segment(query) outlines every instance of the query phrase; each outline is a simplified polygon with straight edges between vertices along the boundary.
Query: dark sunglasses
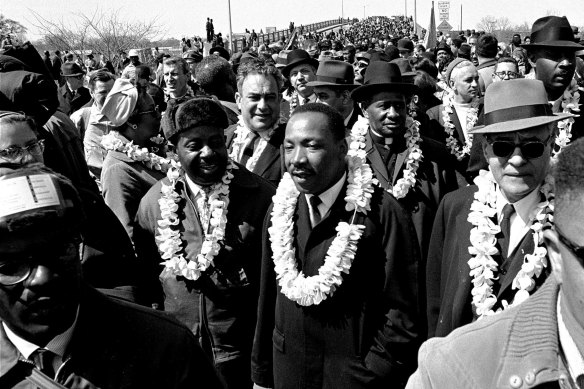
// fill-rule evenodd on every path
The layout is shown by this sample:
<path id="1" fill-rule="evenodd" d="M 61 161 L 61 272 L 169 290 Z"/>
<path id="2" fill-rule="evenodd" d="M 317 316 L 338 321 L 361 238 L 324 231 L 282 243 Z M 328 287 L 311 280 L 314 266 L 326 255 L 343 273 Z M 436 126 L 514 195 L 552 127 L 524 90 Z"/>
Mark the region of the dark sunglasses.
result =
<path id="1" fill-rule="evenodd" d="M 551 137 L 549 137 L 544 141 L 531 141 L 523 143 L 516 143 L 509 141 L 496 141 L 490 142 L 493 152 L 497 157 L 503 158 L 507 158 L 512 155 L 516 147 L 520 148 L 522 156 L 528 159 L 533 159 L 541 157 L 544 154 L 547 143 Z"/>
<path id="2" fill-rule="evenodd" d="M 556 224 L 554 228 L 557 233 L 559 239 L 569 250 L 579 261 L 582 266 L 584 266 L 584 246 L 578 246 L 564 235 Z"/>

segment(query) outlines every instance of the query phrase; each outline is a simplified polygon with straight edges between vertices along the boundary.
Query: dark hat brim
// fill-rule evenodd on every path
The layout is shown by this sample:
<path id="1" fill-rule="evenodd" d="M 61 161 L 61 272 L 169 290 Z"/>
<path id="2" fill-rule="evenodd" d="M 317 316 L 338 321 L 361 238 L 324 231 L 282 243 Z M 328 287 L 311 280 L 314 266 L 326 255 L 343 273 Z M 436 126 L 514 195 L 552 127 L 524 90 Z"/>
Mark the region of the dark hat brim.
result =
<path id="1" fill-rule="evenodd" d="M 319 63 L 318 59 L 312 58 L 303 58 L 288 64 L 281 70 L 282 74 L 285 78 L 289 78 L 289 74 L 293 67 L 297 66 L 298 65 L 307 63 L 307 64 L 311 65 L 316 69 L 318 69 Z"/>
<path id="2" fill-rule="evenodd" d="M 537 43 L 523 44 L 521 46 L 526 49 L 549 48 L 554 48 L 571 49 L 575 51 L 583 50 L 584 46 L 574 42 L 563 40 L 559 40 L 555 41 L 546 41 Z"/>
<path id="3" fill-rule="evenodd" d="M 311 81 L 306 84 L 307 86 L 314 87 L 333 87 L 347 89 L 354 89 L 361 86 L 360 84 L 341 84 L 329 82 L 321 81 Z"/>
<path id="4" fill-rule="evenodd" d="M 404 95 L 409 96 L 413 95 L 416 92 L 417 88 L 414 84 L 406 83 L 381 83 L 379 84 L 374 84 L 362 85 L 352 91 L 351 98 L 355 101 L 362 101 L 366 100 L 366 97 L 378 92 L 383 91 L 403 93 Z"/>
<path id="5" fill-rule="evenodd" d="M 483 125 L 477 126 L 468 131 L 473 134 L 506 133 L 519 131 L 563 120 L 575 116 L 568 113 L 557 113 L 552 116 L 539 116 L 501 122 L 488 125 Z"/>

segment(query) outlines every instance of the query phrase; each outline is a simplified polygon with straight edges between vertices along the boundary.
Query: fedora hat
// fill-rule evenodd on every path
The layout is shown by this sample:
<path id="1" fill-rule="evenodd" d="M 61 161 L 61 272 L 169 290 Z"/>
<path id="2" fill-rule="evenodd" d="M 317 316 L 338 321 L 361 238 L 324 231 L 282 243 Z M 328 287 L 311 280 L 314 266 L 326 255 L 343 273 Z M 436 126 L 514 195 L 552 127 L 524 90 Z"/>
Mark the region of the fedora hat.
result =
<path id="1" fill-rule="evenodd" d="M 403 38 L 405 39 L 400 39 L 398 42 L 397 47 L 400 52 L 408 51 L 412 51 L 414 50 L 414 46 L 413 42 L 409 39 L 407 39 Z"/>
<path id="2" fill-rule="evenodd" d="M 532 32 L 530 38 L 530 44 L 522 44 L 522 47 L 528 49 L 542 47 L 559 47 L 565 49 L 582 50 L 583 46 L 574 42 L 574 34 L 571 25 L 566 17 L 546 16 L 535 21 L 532 27 Z"/>
<path id="3" fill-rule="evenodd" d="M 229 52 L 223 47 L 219 46 L 215 46 L 209 49 L 209 55 L 217 53 L 216 54 L 219 56 L 223 58 L 228 61 L 230 57 Z"/>
<path id="4" fill-rule="evenodd" d="M 556 122 L 574 116 L 567 113 L 554 114 L 548 100 L 543 81 L 528 79 L 517 79 L 509 81 L 494 83 L 487 88 L 484 99 L 484 125 L 475 127 L 468 132 L 475 134 L 514 132 Z"/>
<path id="5" fill-rule="evenodd" d="M 189 51 L 185 51 L 182 56 L 184 60 L 191 60 L 197 62 L 197 63 L 202 61 L 203 57 L 200 53 L 194 50 L 187 50 Z"/>
<path id="6" fill-rule="evenodd" d="M 84 73 L 80 66 L 77 63 L 73 62 L 67 62 L 62 65 L 61 69 L 63 78 L 64 77 L 73 77 L 82 76 Z"/>
<path id="7" fill-rule="evenodd" d="M 389 62 L 391 63 L 395 63 L 400 68 L 400 72 L 402 77 L 413 77 L 417 74 L 416 73 L 412 68 L 410 63 L 408 59 L 404 58 L 398 58 L 391 61 Z"/>
<path id="8" fill-rule="evenodd" d="M 410 95 L 414 93 L 416 89 L 415 85 L 403 81 L 399 67 L 395 64 L 382 61 L 376 61 L 370 63 L 365 73 L 363 85 L 355 89 L 351 94 L 351 98 L 356 101 L 362 101 L 368 96 L 379 91 L 388 91 L 402 93 L 405 95 Z"/>
<path id="9" fill-rule="evenodd" d="M 302 49 L 296 49 L 289 52 L 287 58 L 287 65 L 282 68 L 282 73 L 284 77 L 289 78 L 289 74 L 293 67 L 302 64 L 306 63 L 313 66 L 316 70 L 319 65 L 318 59 L 312 58 L 308 52 Z"/>
<path id="10" fill-rule="evenodd" d="M 307 82 L 307 86 L 316 87 L 320 86 L 331 87 L 342 87 L 346 89 L 352 89 L 357 87 L 360 85 L 354 83 L 354 70 L 352 66 L 344 61 L 330 60 L 323 62 L 320 64 L 316 73 L 316 81 Z"/>

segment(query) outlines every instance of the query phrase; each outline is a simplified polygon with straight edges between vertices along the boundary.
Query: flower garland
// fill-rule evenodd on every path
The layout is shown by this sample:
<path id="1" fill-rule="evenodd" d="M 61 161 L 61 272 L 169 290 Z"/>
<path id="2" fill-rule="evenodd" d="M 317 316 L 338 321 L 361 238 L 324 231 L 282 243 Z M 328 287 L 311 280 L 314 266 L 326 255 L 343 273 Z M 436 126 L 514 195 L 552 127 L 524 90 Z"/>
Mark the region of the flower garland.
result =
<path id="1" fill-rule="evenodd" d="M 299 101 L 297 89 L 292 92 L 289 105 L 290 103 L 289 117 L 291 117 L 294 111 L 299 104 Z"/>
<path id="2" fill-rule="evenodd" d="M 406 122 L 407 129 L 405 135 L 406 142 L 408 149 L 408 156 L 406 160 L 406 167 L 403 171 L 403 177 L 397 180 L 396 184 L 391 188 L 386 189 L 388 192 L 398 199 L 405 197 L 409 191 L 411 187 L 415 185 L 416 181 L 416 175 L 420 161 L 424 158 L 420 147 L 421 139 L 419 129 L 420 123 L 414 120 L 410 117 L 407 117 Z M 350 150 L 365 150 L 365 138 L 369 129 L 369 121 L 360 115 L 350 134 L 351 142 L 349 146 Z"/>
<path id="3" fill-rule="evenodd" d="M 343 282 L 342 273 L 349 274 L 357 249 L 357 244 L 365 229 L 364 225 L 354 224 L 355 217 L 357 212 L 365 214 L 370 210 L 370 204 L 375 182 L 371 168 L 366 162 L 366 154 L 363 148 L 353 149 L 348 152 L 348 162 L 349 166 L 348 183 L 345 199 L 346 203 L 345 209 L 353 212 L 350 223 L 340 221 L 336 228 L 337 233 L 327 252 L 324 263 L 318 270 L 318 275 L 307 277 L 297 270 L 296 251 L 293 244 L 294 224 L 294 214 L 300 193 L 296 187 L 290 174 L 285 173 L 273 198 L 274 205 L 271 215 L 272 226 L 268 229 L 277 279 L 283 293 L 286 297 L 302 306 L 318 305 L 324 300 L 333 295 L 335 291 Z"/>
<path id="4" fill-rule="evenodd" d="M 173 161 L 172 168 L 168 170 L 167 176 L 170 182 L 170 186 L 162 183 L 161 190 L 162 197 L 158 200 L 162 219 L 158 221 L 158 234 L 155 239 L 165 267 L 161 276 L 181 276 L 190 280 L 197 280 L 203 272 L 213 265 L 213 259 L 220 252 L 222 242 L 225 236 L 225 230 L 227 222 L 227 213 L 229 202 L 229 186 L 233 177 L 232 170 L 237 167 L 229 160 L 226 170 L 220 182 L 212 185 L 206 201 L 198 202 L 197 207 L 199 211 L 203 228 L 204 238 L 200 252 L 195 259 L 187 262 L 181 247 L 182 243 L 179 230 L 175 227 L 179 225 L 178 207 L 181 197 L 175 190 L 176 183 L 181 179 L 181 168 L 178 162 Z"/>
<path id="5" fill-rule="evenodd" d="M 232 149 L 229 155 L 230 158 L 235 161 L 239 161 L 239 156 L 247 141 L 247 137 L 250 131 L 246 126 L 244 121 L 242 115 L 238 115 L 238 120 L 237 127 L 234 132 L 235 136 L 232 143 Z M 246 168 L 250 171 L 253 171 L 261 155 L 263 150 L 257 150 L 249 159 L 246 164 Z M 270 132 L 281 124 L 281 117 L 278 120 L 270 130 L 267 130 Z"/>
<path id="6" fill-rule="evenodd" d="M 478 114 L 479 100 L 475 98 L 471 101 L 471 106 L 468 111 L 466 117 L 466 131 L 468 140 L 464 140 L 464 145 L 460 145 L 458 140 L 454 136 L 456 127 L 449 116 L 454 113 L 454 108 L 453 104 L 454 98 L 454 91 L 450 89 L 443 95 L 443 107 L 442 116 L 444 124 L 444 130 L 447 135 L 446 144 L 450 151 L 460 162 L 466 155 L 470 155 L 470 151 L 472 146 L 472 142 L 473 136 L 469 132 L 475 125 L 478 119 Z"/>
<path id="7" fill-rule="evenodd" d="M 497 240 L 496 236 L 501 230 L 499 225 L 493 222 L 492 218 L 496 216 L 497 187 L 495 179 L 490 171 L 481 170 L 479 174 L 474 181 L 479 190 L 474 194 L 474 200 L 467 220 L 474 226 L 471 230 L 469 252 L 473 257 L 467 262 L 471 270 L 469 274 L 473 277 L 472 282 L 472 304 L 479 319 L 485 316 L 492 315 L 505 309 L 519 304 L 529 297 L 535 286 L 534 278 L 539 277 L 543 270 L 547 265 L 547 251 L 543 244 L 543 229 L 553 223 L 554 198 L 553 189 L 553 182 L 551 176 L 546 177 L 545 183 L 541 186 L 540 191 L 545 196 L 545 201 L 538 203 L 529 217 L 533 222 L 530 228 L 533 232 L 534 248 L 533 253 L 525 255 L 522 267 L 512 282 L 512 289 L 518 289 L 511 303 L 503 300 L 501 309 L 493 312 L 493 307 L 497 303 L 497 299 L 493 292 L 493 286 L 499 266 L 492 256 L 500 253 L 496 247 Z"/>
<path id="8" fill-rule="evenodd" d="M 551 104 L 553 105 L 554 111 L 560 111 L 564 113 L 580 112 L 579 105 L 580 107 L 579 101 L 580 97 L 579 88 L 576 80 L 573 78 L 570 83 L 570 84 L 565 90 L 560 98 Z M 561 150 L 568 145 L 571 140 L 572 135 L 571 132 L 574 121 L 574 117 L 570 117 L 563 120 L 559 121 L 557 125 L 558 129 L 558 135 L 556 136 L 555 143 L 557 146 L 552 153 L 552 157 L 556 157 Z M 525 76 L 526 79 L 536 79 L 536 75 L 534 71 Z"/>
<path id="9" fill-rule="evenodd" d="M 148 150 L 148 148 L 142 148 L 139 146 L 134 144 L 133 141 L 125 142 L 119 138 L 119 132 L 115 131 L 112 131 L 102 137 L 101 144 L 107 151 L 117 151 L 125 154 L 134 161 L 140 162 L 150 169 L 160 171 L 163 173 L 167 173 L 171 166 L 172 162 L 177 161 L 178 157 L 174 153 L 168 152 L 166 158 L 160 156 Z"/>

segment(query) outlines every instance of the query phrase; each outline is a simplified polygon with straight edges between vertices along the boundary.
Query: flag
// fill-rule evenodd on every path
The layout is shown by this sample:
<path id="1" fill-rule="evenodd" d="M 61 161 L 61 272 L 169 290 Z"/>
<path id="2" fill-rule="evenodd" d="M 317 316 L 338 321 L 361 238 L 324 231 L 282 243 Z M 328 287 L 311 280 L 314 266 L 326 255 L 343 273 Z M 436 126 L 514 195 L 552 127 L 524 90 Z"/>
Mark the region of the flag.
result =
<path id="1" fill-rule="evenodd" d="M 424 38 L 424 45 L 427 50 L 433 49 L 437 46 L 436 29 L 435 17 L 434 8 L 434 1 L 432 1 L 431 15 L 429 25 Z"/>

